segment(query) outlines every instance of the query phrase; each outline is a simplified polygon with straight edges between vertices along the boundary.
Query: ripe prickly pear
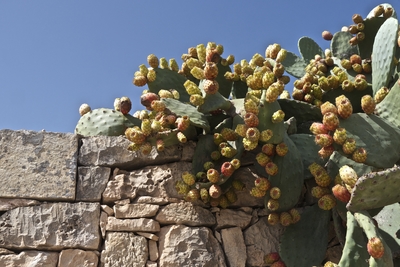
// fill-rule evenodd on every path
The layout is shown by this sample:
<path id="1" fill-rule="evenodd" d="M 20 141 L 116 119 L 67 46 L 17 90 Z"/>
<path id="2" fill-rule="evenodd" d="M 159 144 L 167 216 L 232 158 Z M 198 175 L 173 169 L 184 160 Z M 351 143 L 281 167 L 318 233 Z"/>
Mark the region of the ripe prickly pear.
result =
<path id="1" fill-rule="evenodd" d="M 157 94 L 150 92 L 141 95 L 141 104 L 147 108 L 148 109 L 152 108 L 151 107 L 151 103 L 154 101 L 152 100 L 159 100 L 159 96 Z"/>
<path id="2" fill-rule="evenodd" d="M 357 162 L 360 163 L 364 163 L 366 161 L 367 157 L 367 151 L 363 148 L 359 148 L 355 150 L 352 155 L 352 159 Z"/>
<path id="3" fill-rule="evenodd" d="M 235 169 L 231 163 L 229 162 L 224 162 L 221 167 L 221 174 L 225 176 L 226 177 L 230 177 L 232 175 L 235 170 Z"/>
<path id="4" fill-rule="evenodd" d="M 275 224 L 279 223 L 279 219 L 280 217 L 278 213 L 273 212 L 269 214 L 267 220 L 270 225 L 277 225 Z"/>
<path id="5" fill-rule="evenodd" d="M 219 89 L 219 85 L 217 81 L 215 80 L 210 80 L 206 79 L 205 81 L 204 79 L 203 86 L 204 92 L 207 94 L 213 94 L 217 93 Z"/>
<path id="6" fill-rule="evenodd" d="M 82 104 L 79 108 L 79 114 L 82 116 L 91 111 L 91 107 L 87 104 L 86 103 Z"/>
<path id="7" fill-rule="evenodd" d="M 280 258 L 279 253 L 277 252 L 271 252 L 264 256 L 264 263 L 268 265 L 269 265 L 279 260 Z"/>
<path id="8" fill-rule="evenodd" d="M 354 169 L 347 165 L 343 165 L 339 170 L 339 173 L 340 177 L 344 183 L 348 185 L 352 188 L 354 187 L 356 182 L 358 178 L 358 176 Z"/>
<path id="9" fill-rule="evenodd" d="M 279 222 L 280 220 L 281 225 L 285 226 L 289 226 L 292 222 L 292 218 L 290 214 L 291 213 L 286 212 L 282 212 L 279 217 Z"/>
<path id="10" fill-rule="evenodd" d="M 338 129 L 339 124 L 339 120 L 336 114 L 335 114 L 331 112 L 327 112 L 327 113 L 323 115 L 323 124 L 327 130 L 334 131 L 337 127 Z"/>
<path id="11" fill-rule="evenodd" d="M 336 206 L 336 201 L 335 197 L 331 194 L 327 194 L 323 196 L 318 200 L 318 205 L 321 209 L 326 210 L 330 210 L 334 207 Z"/>
<path id="12" fill-rule="evenodd" d="M 342 128 L 337 128 L 334 133 L 333 136 L 333 138 L 334 142 L 340 145 L 343 145 L 347 138 L 347 134 L 346 129 Z"/>
<path id="13" fill-rule="evenodd" d="M 374 258 L 378 259 L 382 257 L 384 254 L 384 246 L 380 238 L 376 237 L 371 237 L 373 238 L 370 238 L 367 244 L 367 250 L 369 254 L 370 255 Z"/>
<path id="14" fill-rule="evenodd" d="M 321 134 L 326 134 L 330 131 L 324 126 L 324 124 L 317 122 L 313 122 L 311 126 L 310 125 L 310 130 L 314 135 Z"/>
<path id="15" fill-rule="evenodd" d="M 268 175 L 274 176 L 275 175 L 278 173 L 278 167 L 275 163 L 271 161 L 272 162 L 268 162 L 265 167 L 265 171 L 266 171 Z"/>
<path id="16" fill-rule="evenodd" d="M 279 201 L 275 199 L 272 199 L 272 198 L 268 200 L 267 205 L 266 205 L 268 210 L 273 211 L 275 211 L 279 209 Z"/>
<path id="17" fill-rule="evenodd" d="M 355 139 L 351 138 L 347 138 L 345 142 L 343 143 L 342 148 L 343 152 L 346 154 L 352 154 L 356 149 L 356 143 Z"/>
<path id="18" fill-rule="evenodd" d="M 336 184 L 332 189 L 332 192 L 335 197 L 339 200 L 345 203 L 348 203 L 350 200 L 351 196 L 350 192 L 346 189 L 346 187 L 340 184 Z"/>
<path id="19" fill-rule="evenodd" d="M 372 114 L 375 110 L 376 105 L 375 100 L 371 97 L 373 96 L 368 95 L 364 95 L 361 99 L 361 106 L 363 110 L 366 114 Z"/>
<path id="20" fill-rule="evenodd" d="M 315 143 L 321 147 L 326 147 L 332 145 L 333 141 L 333 139 L 331 135 L 327 134 L 317 134 L 315 137 Z"/>
<path id="21" fill-rule="evenodd" d="M 275 148 L 276 152 L 277 155 L 282 157 L 286 155 L 288 151 L 288 146 L 283 142 L 278 144 L 277 144 Z"/>
<path id="22" fill-rule="evenodd" d="M 222 190 L 220 186 L 216 184 L 212 184 L 214 185 L 211 185 L 209 189 L 209 193 L 210 197 L 215 199 L 220 197 L 222 194 Z"/>

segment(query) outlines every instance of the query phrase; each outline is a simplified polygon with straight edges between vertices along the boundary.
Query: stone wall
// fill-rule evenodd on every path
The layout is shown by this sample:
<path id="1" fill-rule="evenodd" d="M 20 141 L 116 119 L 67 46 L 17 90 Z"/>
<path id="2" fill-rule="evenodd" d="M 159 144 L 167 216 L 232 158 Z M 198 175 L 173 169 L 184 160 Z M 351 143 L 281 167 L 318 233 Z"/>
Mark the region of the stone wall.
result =
<path id="1" fill-rule="evenodd" d="M 0 130 L 0 266 L 40 267 L 93 266 L 145 266 L 149 267 L 190 266 L 244 266 L 263 266 L 263 255 L 278 250 L 279 237 L 283 230 L 281 226 L 268 226 L 262 199 L 256 199 L 250 196 L 247 189 L 238 193 L 238 201 L 227 209 L 211 208 L 201 203 L 185 203 L 174 188 L 175 182 L 179 180 L 183 171 L 190 170 L 196 143 L 191 142 L 178 146 L 168 147 L 162 152 L 153 151 L 147 156 L 126 149 L 129 142 L 122 137 L 102 137 L 80 138 L 76 135 L 44 132 Z M 242 167 L 233 174 L 251 189 L 256 176 L 251 167 Z"/>

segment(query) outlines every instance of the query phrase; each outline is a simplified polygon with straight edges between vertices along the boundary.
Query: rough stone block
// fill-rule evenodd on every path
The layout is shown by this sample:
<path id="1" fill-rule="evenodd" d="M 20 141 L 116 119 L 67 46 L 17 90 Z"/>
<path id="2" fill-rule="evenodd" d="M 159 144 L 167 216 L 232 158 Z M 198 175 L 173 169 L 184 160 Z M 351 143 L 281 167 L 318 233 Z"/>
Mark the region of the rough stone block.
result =
<path id="1" fill-rule="evenodd" d="M 78 144 L 78 137 L 72 134 L 28 131 L 24 130 L 20 131 L 0 130 L 0 178 L 2 185 L 0 188 L 0 197 L 5 198 L 29 198 L 43 200 L 70 201 L 75 199 L 76 176 Z"/>
<path id="2" fill-rule="evenodd" d="M 40 203 L 40 202 L 36 200 L 24 199 L 14 199 L 0 198 L 0 211 L 4 211 L 12 209 L 18 207 L 26 206 L 30 206 L 39 205 Z"/>
<path id="3" fill-rule="evenodd" d="M 182 225 L 172 225 L 161 228 L 159 244 L 159 266 L 167 267 L 186 266 L 194 266 L 213 267 L 217 266 L 222 267 L 226 267 L 225 258 L 221 247 L 217 240 L 213 235 L 211 229 L 204 227 L 189 227 Z"/>
<path id="4" fill-rule="evenodd" d="M 227 259 L 227 263 L 229 267 L 245 267 L 246 263 L 247 256 L 245 252 L 246 248 L 244 241 L 243 235 L 240 227 L 231 227 L 233 228 L 222 229 L 221 232 L 223 242 L 223 246 L 225 254 Z"/>
<path id="5" fill-rule="evenodd" d="M 114 217 L 108 217 L 108 221 L 106 226 L 106 230 L 109 231 L 128 231 L 135 232 L 139 231 L 146 232 L 159 232 L 160 230 L 160 224 L 156 221 L 152 219 L 147 219 L 143 218 L 137 219 L 117 219 Z"/>
<path id="6" fill-rule="evenodd" d="M 115 216 L 117 218 L 136 218 L 151 217 L 155 216 L 160 206 L 156 205 L 139 203 L 137 204 L 116 205 L 114 206 Z"/>
<path id="7" fill-rule="evenodd" d="M 100 208 L 100 204 L 79 202 L 79 203 L 50 203 L 37 206 L 25 207 L 20 207 L 6 212 L 0 216 L 0 247 L 19 250 L 29 249 L 50 250 L 59 250 L 67 248 L 78 248 L 95 250 L 99 247 L 101 238 L 99 228 Z"/>
<path id="8" fill-rule="evenodd" d="M 59 257 L 57 252 L 32 251 L 23 251 L 22 253 L 16 254 L 0 255 L 0 266 L 9 267 L 57 267 L 58 257 Z"/>
<path id="9" fill-rule="evenodd" d="M 95 202 L 101 200 L 102 194 L 108 182 L 111 173 L 111 169 L 107 167 L 99 167 L 78 167 L 78 177 L 77 184 L 76 201 L 90 201 Z"/>
<path id="10" fill-rule="evenodd" d="M 73 266 L 92 267 L 97 267 L 98 265 L 98 257 L 96 253 L 92 251 L 88 251 L 77 249 L 66 249 L 68 250 L 63 250 L 60 252 L 58 266 L 56 267 L 69 267 Z"/>
<path id="11" fill-rule="evenodd" d="M 148 245 L 145 237 L 139 236 L 134 235 L 134 233 L 119 232 L 108 232 L 105 242 L 105 248 L 101 254 L 101 266 L 108 267 L 120 266 L 141 267 L 145 266 L 148 258 Z"/>
<path id="12" fill-rule="evenodd" d="M 113 137 L 103 136 L 98 136 L 94 137 L 82 138 L 82 145 L 79 152 L 79 164 L 85 166 L 91 166 L 95 165 L 97 166 L 116 167 L 127 170 L 131 170 L 141 168 L 150 165 L 158 165 L 173 162 L 180 161 L 182 156 L 182 147 L 179 145 L 166 147 L 164 151 L 158 152 L 154 147 L 149 155 L 144 155 L 140 152 L 136 152 L 128 151 L 127 148 L 130 143 L 131 142 L 122 136 Z"/>

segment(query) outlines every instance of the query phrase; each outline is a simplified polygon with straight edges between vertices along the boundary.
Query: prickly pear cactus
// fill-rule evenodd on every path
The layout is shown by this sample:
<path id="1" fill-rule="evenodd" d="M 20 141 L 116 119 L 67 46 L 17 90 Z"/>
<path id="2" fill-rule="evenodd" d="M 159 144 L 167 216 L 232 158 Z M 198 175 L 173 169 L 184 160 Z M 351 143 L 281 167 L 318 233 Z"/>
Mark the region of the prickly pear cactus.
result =
<path id="1" fill-rule="evenodd" d="M 323 39 L 330 41 L 325 47 L 306 36 L 298 40 L 299 57 L 276 43 L 266 46 L 265 55 L 255 53 L 251 59 L 236 60 L 233 55 L 223 56 L 224 46 L 211 42 L 190 47 L 181 57 L 183 62 L 180 68 L 175 59 L 159 58 L 152 54 L 147 57 L 147 65 L 140 65 L 133 78 L 133 84 L 139 87 L 148 86 L 143 92 L 140 100 L 144 109 L 128 115 L 132 104 L 126 96 L 114 101 L 114 110 L 103 108 L 93 110 L 86 104 L 80 107 L 81 117 L 74 132 L 83 136 L 106 135 L 110 136 L 123 135 L 131 142 L 127 149 L 148 154 L 154 148 L 162 152 L 166 147 L 192 141 L 197 142 L 191 170 L 183 173 L 175 188 L 184 200 L 214 207 L 226 208 L 235 205 L 238 190 L 248 190 L 253 197 L 264 199 L 268 224 L 273 225 L 280 224 L 286 228 L 280 242 L 280 256 L 287 266 L 320 266 L 328 259 L 324 259 L 327 246 L 328 224 L 332 216 L 336 234 L 343 248 L 339 266 L 392 266 L 399 261 L 399 178 L 400 146 L 399 71 L 400 41 L 396 12 L 390 4 L 380 4 L 365 17 L 355 13 L 352 24 L 333 34 L 324 32 Z M 244 165 L 255 169 L 257 178 L 249 177 L 251 186 L 247 188 L 232 174 Z M 293 76 L 293 89 L 287 86 L 291 79 L 289 75 Z M 374 226 L 373 215 L 378 225 Z"/>

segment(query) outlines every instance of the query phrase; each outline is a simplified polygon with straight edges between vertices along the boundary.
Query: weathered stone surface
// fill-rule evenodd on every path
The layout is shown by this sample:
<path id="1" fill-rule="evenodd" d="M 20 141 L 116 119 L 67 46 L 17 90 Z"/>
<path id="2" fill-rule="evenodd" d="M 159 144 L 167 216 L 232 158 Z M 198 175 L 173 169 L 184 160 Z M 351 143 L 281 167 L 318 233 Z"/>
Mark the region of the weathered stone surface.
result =
<path id="1" fill-rule="evenodd" d="M 256 173 L 255 169 L 252 167 L 242 167 L 237 170 L 233 174 L 231 179 L 237 179 L 245 184 L 245 189 L 240 191 L 236 191 L 237 197 L 237 201 L 229 206 L 233 207 L 264 207 L 264 198 L 256 198 L 250 195 L 250 189 L 254 187 L 254 182 L 257 177 L 260 177 Z"/>
<path id="2" fill-rule="evenodd" d="M 63 250 L 60 252 L 59 259 L 57 267 L 69 267 L 73 266 L 86 267 L 97 267 L 98 263 L 98 257 L 95 252 L 91 251 L 87 251 L 78 249 L 66 249 L 68 250 Z"/>
<path id="3" fill-rule="evenodd" d="M 158 266 L 157 262 L 155 262 L 147 261 L 146 263 L 146 267 L 158 267 Z"/>
<path id="4" fill-rule="evenodd" d="M 30 251 L 24 251 L 18 254 L 0 255 L 0 266 L 5 267 L 57 267 L 58 257 L 58 252 Z"/>
<path id="5" fill-rule="evenodd" d="M 149 240 L 148 242 L 149 248 L 149 257 L 150 261 L 155 261 L 157 260 L 159 256 L 157 242 L 153 240 Z"/>
<path id="6" fill-rule="evenodd" d="M 139 219 L 117 219 L 114 217 L 108 217 L 108 220 L 106 228 L 107 231 L 129 231 L 134 232 L 138 231 L 147 232 L 159 232 L 160 230 L 160 223 L 152 219 L 141 218 Z"/>
<path id="7" fill-rule="evenodd" d="M 210 211 L 199 206 L 196 206 L 189 202 L 182 202 L 178 203 L 173 203 L 161 208 L 155 219 L 162 224 L 184 224 L 190 226 L 213 226 L 216 222 L 214 217 Z"/>
<path id="8" fill-rule="evenodd" d="M 112 216 L 114 215 L 114 211 L 113 208 L 112 208 L 107 205 L 101 205 L 102 212 L 103 210 L 106 214 L 107 213 L 108 216 Z"/>
<path id="9" fill-rule="evenodd" d="M 146 239 L 143 237 L 134 235 L 134 233 L 112 232 L 108 232 L 106 237 L 105 244 L 105 248 L 101 254 L 101 266 L 107 267 L 124 266 L 137 267 L 141 267 L 145 266 L 148 258 L 148 245 Z"/>
<path id="10" fill-rule="evenodd" d="M 153 204 L 158 205 L 164 205 L 168 203 L 168 200 L 167 200 L 163 198 L 155 197 L 144 196 L 140 196 L 136 198 L 134 202 L 137 203 Z"/>
<path id="11" fill-rule="evenodd" d="M 0 247 L 19 250 L 28 249 L 61 250 L 67 248 L 98 249 L 100 242 L 99 224 L 100 210 L 100 205 L 97 203 L 88 203 L 81 202 L 77 203 L 51 203 L 28 207 L 21 207 L 5 212 L 0 218 Z"/>
<path id="12" fill-rule="evenodd" d="M 182 146 L 179 145 L 166 147 L 164 151 L 158 152 L 154 146 L 149 155 L 144 155 L 140 152 L 136 152 L 128 151 L 127 148 L 130 143 L 125 137 L 121 136 L 113 137 L 115 136 L 95 136 L 97 137 L 82 138 L 82 145 L 79 152 L 79 164 L 85 166 L 89 166 L 93 165 L 97 166 L 116 167 L 123 169 L 130 170 L 141 168 L 145 166 L 165 164 L 166 163 L 180 161 L 182 154 Z"/>
<path id="13" fill-rule="evenodd" d="M 78 167 L 77 191 L 76 194 L 76 201 L 90 201 L 94 202 L 96 201 L 100 201 L 103 192 L 106 187 L 108 181 L 111 173 L 111 169 L 107 167 L 100 167 L 94 166 L 96 167 Z"/>
<path id="14" fill-rule="evenodd" d="M 26 199 L 14 199 L 4 198 L 0 198 L 0 211 L 6 211 L 17 207 L 30 206 L 39 205 L 40 203 L 40 202 L 36 200 Z"/>
<path id="15" fill-rule="evenodd" d="M 102 237 L 103 238 L 105 238 L 107 225 L 108 221 L 108 217 L 107 213 L 103 212 L 102 211 L 100 216 L 99 223 L 100 229 Z"/>
<path id="16" fill-rule="evenodd" d="M 261 217 L 258 222 L 246 229 L 243 233 L 247 251 L 247 265 L 252 266 L 262 266 L 264 261 L 263 256 L 271 252 L 275 252 L 279 251 L 279 240 L 284 230 L 283 226 L 279 224 L 274 226 L 269 225 L 266 217 Z"/>
<path id="17" fill-rule="evenodd" d="M 104 190 L 102 195 L 104 204 L 105 203 L 110 203 L 123 199 L 130 198 L 128 199 L 133 199 L 135 198 L 137 194 L 137 190 L 132 184 L 132 183 L 129 178 L 129 175 L 123 174 L 118 174 L 112 179 L 108 182 L 105 190 Z"/>
<path id="18" fill-rule="evenodd" d="M 109 181 L 103 195 L 103 201 L 106 203 L 126 198 L 133 199 L 137 196 L 145 196 L 163 198 L 167 199 L 174 198 L 183 198 L 176 192 L 175 185 L 176 181 L 180 180 L 182 172 L 191 170 L 192 166 L 191 162 L 177 162 L 158 166 L 149 166 L 138 170 L 132 171 L 129 175 L 123 174 L 116 175 L 114 178 Z"/>
<path id="19" fill-rule="evenodd" d="M 160 238 L 156 235 L 151 233 L 141 232 L 136 232 L 136 234 L 140 235 L 147 238 L 148 239 L 156 241 L 160 240 L 158 239 Z"/>
<path id="20" fill-rule="evenodd" d="M 250 224 L 252 217 L 251 212 L 250 214 L 240 210 L 225 209 L 221 209 L 220 211 L 215 214 L 217 222 L 217 229 L 233 227 L 237 226 L 241 228 L 242 229 L 246 228 Z"/>
<path id="21" fill-rule="evenodd" d="M 196 142 L 192 141 L 189 140 L 188 142 L 183 145 L 182 146 L 182 154 L 181 161 L 187 161 L 191 162 L 193 159 L 194 154 L 196 146 Z"/>
<path id="22" fill-rule="evenodd" d="M 158 205 L 146 204 L 128 204 L 124 205 L 116 205 L 114 206 L 115 216 L 117 218 L 137 218 L 150 217 L 155 216 L 159 208 L 159 206 Z"/>
<path id="23" fill-rule="evenodd" d="M 159 249 L 159 266 L 168 267 L 184 266 L 221 267 L 226 266 L 224 255 L 220 245 L 213 235 L 211 229 L 204 227 L 189 227 L 182 225 L 172 225 L 170 226 L 162 227 L 160 232 Z"/>
<path id="24" fill-rule="evenodd" d="M 14 254 L 16 253 L 12 251 L 4 248 L 0 248 L 0 255 Z"/>
<path id="25" fill-rule="evenodd" d="M 223 242 L 223 246 L 225 254 L 227 261 L 227 265 L 230 267 L 245 267 L 247 256 L 245 252 L 246 250 L 246 244 L 245 246 L 243 235 L 240 227 L 231 227 L 233 228 L 222 229 L 221 232 Z"/>
<path id="26" fill-rule="evenodd" d="M 29 198 L 43 200 L 70 201 L 75 199 L 76 175 L 77 161 L 78 139 L 76 135 L 70 134 L 45 132 L 0 130 L 0 178 L 2 185 L 0 188 L 0 197 L 5 198 Z"/>

